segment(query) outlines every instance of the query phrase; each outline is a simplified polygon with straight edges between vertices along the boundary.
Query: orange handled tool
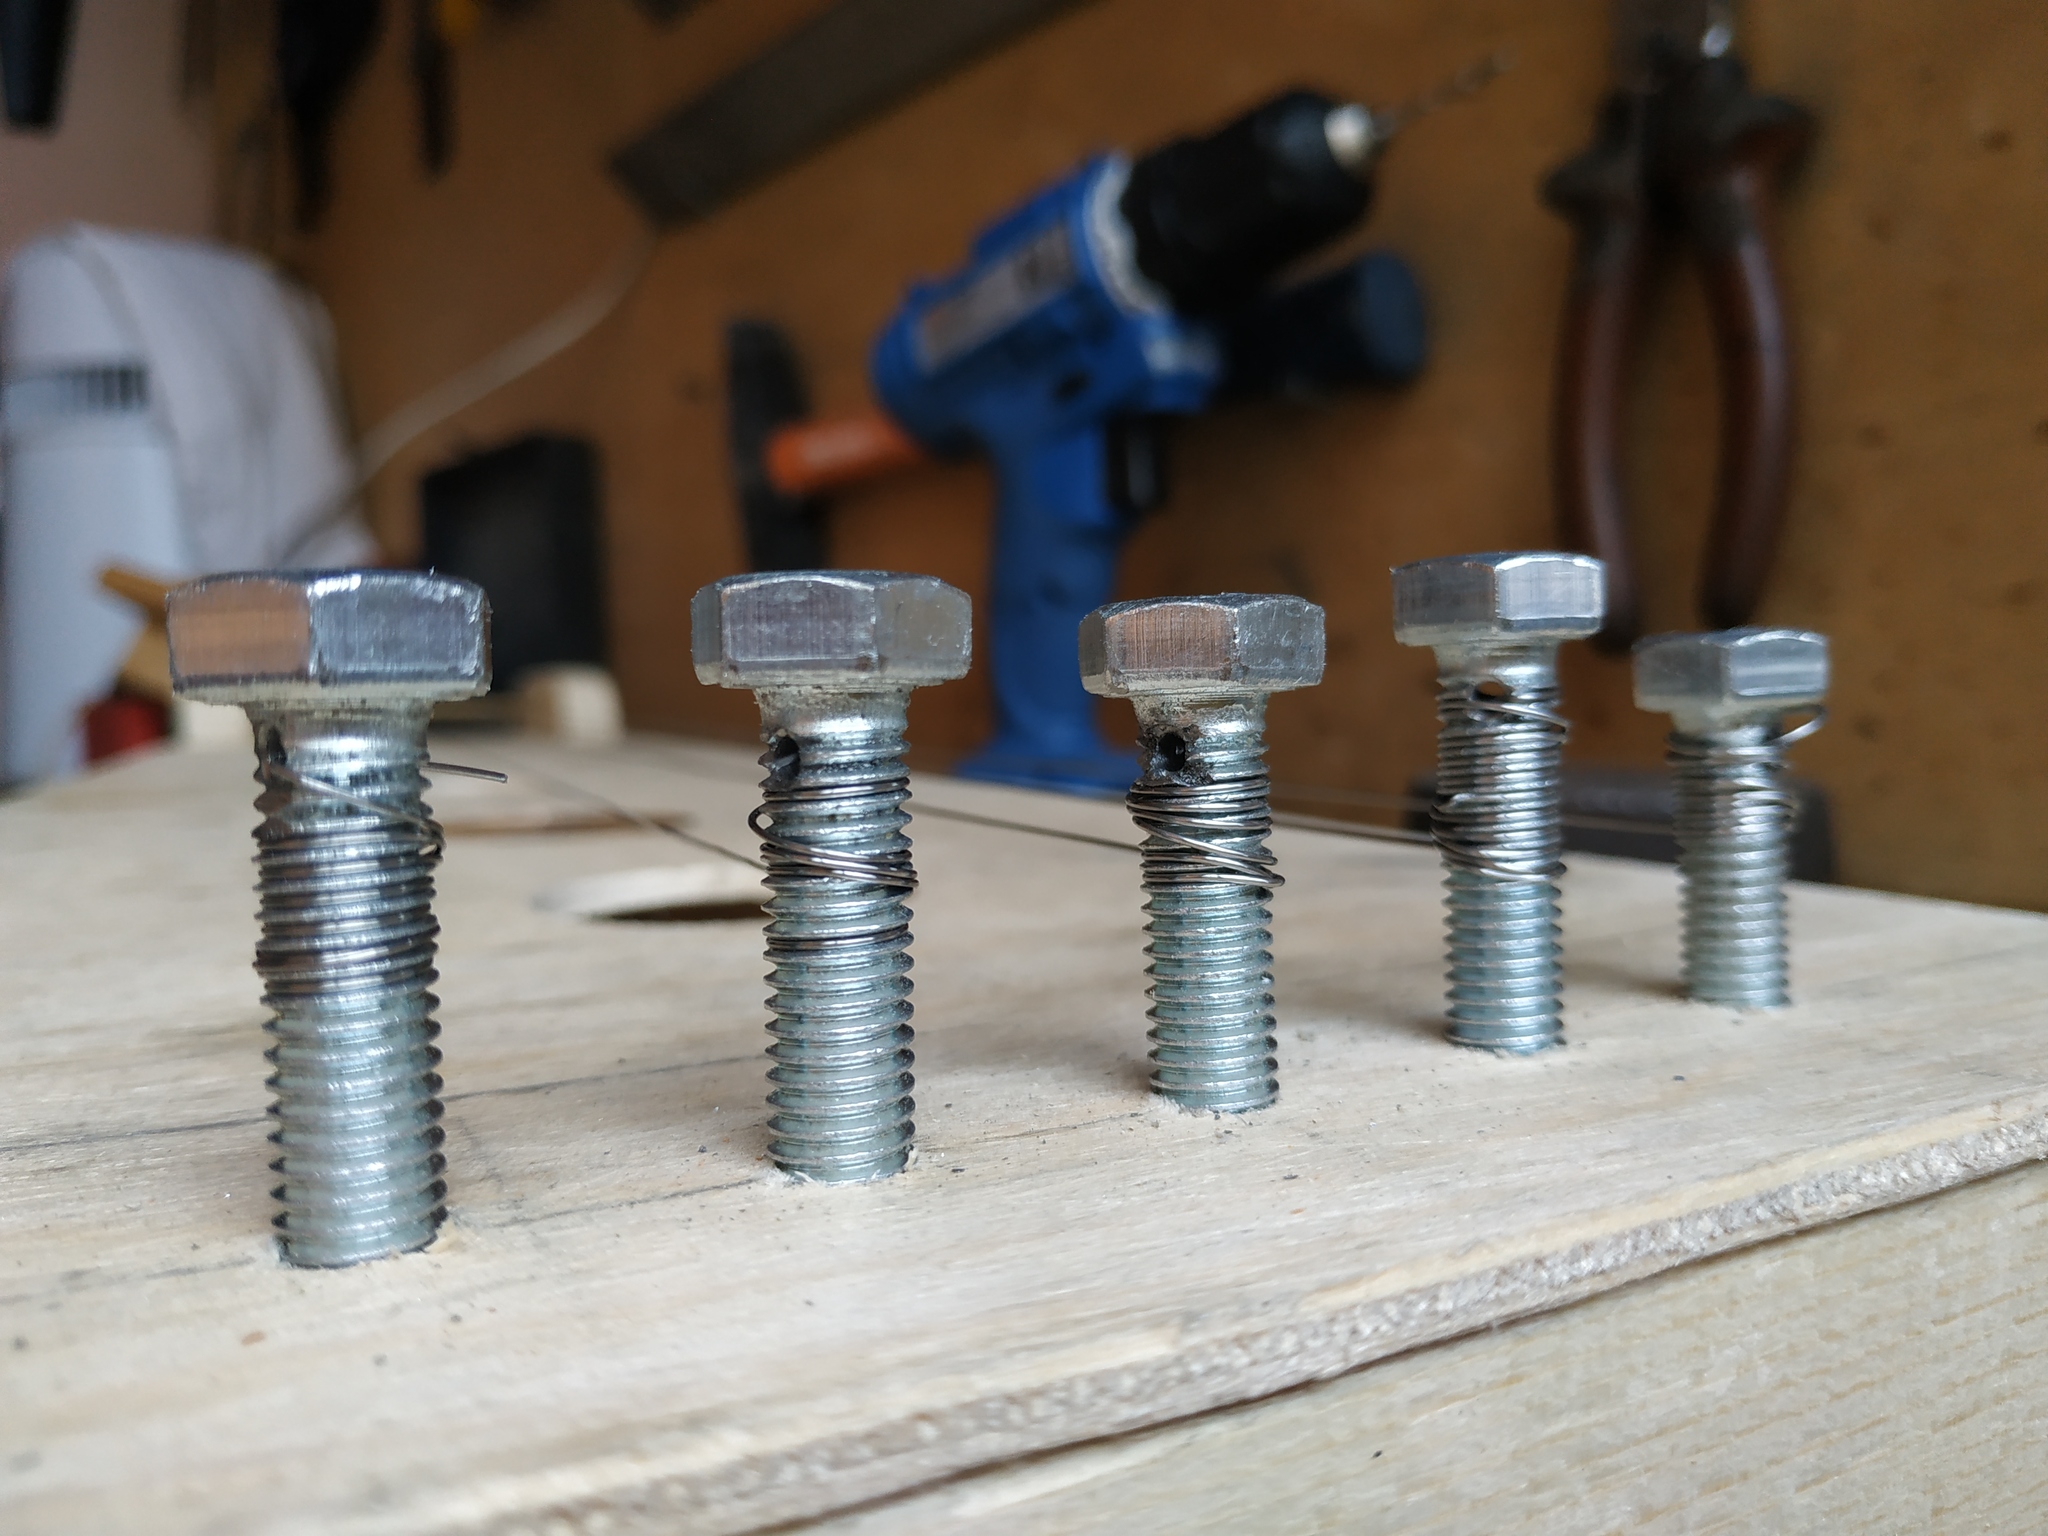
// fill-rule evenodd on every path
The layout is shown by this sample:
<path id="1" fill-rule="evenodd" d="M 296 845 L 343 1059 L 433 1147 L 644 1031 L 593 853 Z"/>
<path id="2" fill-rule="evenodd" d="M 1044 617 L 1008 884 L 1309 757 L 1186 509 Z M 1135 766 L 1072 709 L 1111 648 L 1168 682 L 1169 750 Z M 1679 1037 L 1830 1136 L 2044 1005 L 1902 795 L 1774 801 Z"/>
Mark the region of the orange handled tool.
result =
<path id="1" fill-rule="evenodd" d="M 766 476 L 773 489 L 786 497 L 805 498 L 929 461 L 930 455 L 883 414 L 872 411 L 861 415 L 793 422 L 773 430 L 763 447 Z"/>

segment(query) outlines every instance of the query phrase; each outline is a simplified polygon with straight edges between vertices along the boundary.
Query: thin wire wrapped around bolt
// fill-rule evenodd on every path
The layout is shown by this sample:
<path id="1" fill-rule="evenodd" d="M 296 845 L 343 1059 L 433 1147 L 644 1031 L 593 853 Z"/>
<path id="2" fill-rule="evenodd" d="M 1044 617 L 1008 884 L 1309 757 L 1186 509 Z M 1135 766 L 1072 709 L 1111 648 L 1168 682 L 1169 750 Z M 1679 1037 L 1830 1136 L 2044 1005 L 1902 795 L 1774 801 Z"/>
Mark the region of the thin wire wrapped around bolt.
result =
<path id="1" fill-rule="evenodd" d="M 356 795 L 330 783 L 302 774 L 282 763 L 264 759 L 259 761 L 259 777 L 266 782 L 277 783 L 327 797 L 402 825 L 409 825 L 420 831 L 424 839 L 419 855 L 436 862 L 445 852 L 445 831 L 439 823 L 430 817 L 415 814 L 383 802 Z"/>
<path id="2" fill-rule="evenodd" d="M 1820 712 L 1794 729 L 1756 726 L 1698 734 L 1676 731 L 1668 738 L 1667 760 L 1673 770 L 1676 833 L 1684 882 L 1683 953 L 1688 993 L 1699 1000 L 1744 1008 L 1781 1007 L 1788 999 L 1785 893 L 1789 839 L 1798 800 L 1785 786 L 1785 747 L 1818 731 L 1826 716 Z"/>
<path id="3" fill-rule="evenodd" d="M 425 1246 L 445 1217 L 437 1025 L 432 1018 L 436 927 L 430 901 L 444 836 L 419 796 L 426 716 L 374 717 L 377 729 L 364 730 L 362 717 L 311 712 L 283 730 L 281 717 L 252 711 L 258 726 L 258 854 L 261 933 L 256 954 L 269 1020 L 273 1133 L 281 1236 L 290 1262 L 316 1266 L 344 1265 Z M 308 773 L 282 759 L 286 751 L 323 771 Z"/>
<path id="4" fill-rule="evenodd" d="M 764 757 L 763 804 L 748 820 L 762 840 L 768 898 L 765 943 L 771 970 L 770 1154 L 779 1167 L 798 1177 L 831 1181 L 867 1179 L 902 1169 L 914 1138 L 908 894 L 917 884 L 904 827 L 908 781 L 902 767 L 901 715 L 884 708 L 867 715 L 851 712 L 815 734 L 776 733 Z"/>
<path id="5" fill-rule="evenodd" d="M 1462 680 L 1445 686 L 1439 694 L 1438 713 L 1442 726 L 1440 788 L 1430 807 L 1431 832 L 1447 866 L 1502 881 L 1552 881 L 1562 874 L 1553 813 L 1547 848 L 1517 848 L 1504 840 L 1517 828 L 1540 831 L 1530 819 L 1535 810 L 1528 786 L 1481 789 L 1450 789 L 1447 784 L 1457 767 L 1477 768 L 1506 749 L 1537 751 L 1564 742 L 1569 726 L 1549 701 L 1556 690 L 1542 690 L 1547 697 L 1535 700 L 1490 697 L 1477 692 L 1474 684 Z"/>
<path id="6" fill-rule="evenodd" d="M 748 815 L 747 826 L 761 839 L 774 872 L 846 879 L 903 892 L 914 890 L 918 882 L 907 848 L 871 856 L 846 853 L 817 847 L 778 836 L 762 818 L 775 816 L 779 807 L 812 806 L 897 794 L 909 799 L 907 775 L 892 778 L 845 784 L 802 783 L 764 786 L 764 803 Z M 772 754 L 762 760 L 772 764 Z"/>
<path id="7" fill-rule="evenodd" d="M 1268 776 L 1263 773 L 1191 785 L 1173 780 L 1137 780 L 1131 787 L 1125 800 L 1138 829 L 1170 846 L 1147 845 L 1142 851 L 1145 880 L 1153 886 L 1191 886 L 1222 883 L 1273 890 L 1284 884 L 1274 854 L 1262 844 L 1250 851 L 1228 847 L 1208 839 L 1223 837 L 1265 839 L 1271 832 Z"/>

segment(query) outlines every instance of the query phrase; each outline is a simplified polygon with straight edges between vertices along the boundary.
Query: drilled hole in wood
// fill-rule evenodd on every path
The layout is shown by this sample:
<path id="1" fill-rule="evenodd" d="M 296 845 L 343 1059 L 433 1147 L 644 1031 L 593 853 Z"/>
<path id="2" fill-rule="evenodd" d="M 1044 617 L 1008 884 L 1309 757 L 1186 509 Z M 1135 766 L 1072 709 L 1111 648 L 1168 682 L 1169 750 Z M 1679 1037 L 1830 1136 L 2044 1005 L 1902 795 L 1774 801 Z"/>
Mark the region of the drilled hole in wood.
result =
<path id="1" fill-rule="evenodd" d="M 534 904 L 542 910 L 597 920 L 649 923 L 761 921 L 764 895 L 759 872 L 737 862 L 706 862 L 693 864 L 657 866 L 606 872 L 565 881 L 537 893 Z"/>

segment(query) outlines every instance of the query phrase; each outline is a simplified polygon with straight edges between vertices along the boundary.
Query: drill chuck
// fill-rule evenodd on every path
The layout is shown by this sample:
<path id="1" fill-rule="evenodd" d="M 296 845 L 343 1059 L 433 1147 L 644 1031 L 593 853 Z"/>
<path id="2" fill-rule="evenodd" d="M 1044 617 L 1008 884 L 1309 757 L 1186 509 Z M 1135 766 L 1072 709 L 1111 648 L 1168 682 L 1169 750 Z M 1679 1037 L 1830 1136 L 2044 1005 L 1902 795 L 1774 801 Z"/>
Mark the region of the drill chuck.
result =
<path id="1" fill-rule="evenodd" d="M 1255 295 L 1280 269 L 1357 223 L 1369 208 L 1372 192 L 1368 174 L 1380 142 L 1369 113 L 1301 88 L 1278 96 L 1206 137 L 1179 138 L 1137 161 L 1119 206 L 1134 236 L 1136 264 L 1184 314 L 1211 314 L 1240 305 Z"/>

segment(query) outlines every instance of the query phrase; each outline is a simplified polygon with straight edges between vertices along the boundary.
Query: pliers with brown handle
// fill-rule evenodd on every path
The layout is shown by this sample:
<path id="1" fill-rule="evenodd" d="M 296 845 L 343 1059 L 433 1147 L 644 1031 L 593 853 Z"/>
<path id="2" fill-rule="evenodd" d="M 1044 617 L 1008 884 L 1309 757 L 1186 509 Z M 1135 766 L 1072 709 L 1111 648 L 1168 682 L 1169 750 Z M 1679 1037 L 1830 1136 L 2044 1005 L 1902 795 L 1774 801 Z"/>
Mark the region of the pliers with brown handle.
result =
<path id="1" fill-rule="evenodd" d="M 1640 593 L 1631 555 L 1620 461 L 1627 367 L 1656 251 L 1667 231 L 1682 233 L 1699 265 L 1715 335 L 1721 386 L 1721 440 L 1716 505 L 1702 582 L 1702 608 L 1716 629 L 1747 623 L 1762 591 L 1782 523 L 1793 445 L 1793 360 L 1785 306 L 1768 237 L 1770 187 L 1812 137 L 1811 115 L 1788 99 L 1752 94 L 1741 62 L 1728 51 L 1727 4 L 1619 0 L 1617 46 L 1623 84 L 1605 100 L 1593 145 L 1548 177 L 1543 198 L 1577 226 L 1578 240 L 1559 351 L 1553 435 L 1554 488 L 1563 539 L 1607 563 L 1607 623 L 1597 642 L 1625 650 L 1641 631 Z"/>

